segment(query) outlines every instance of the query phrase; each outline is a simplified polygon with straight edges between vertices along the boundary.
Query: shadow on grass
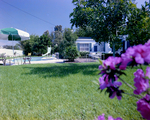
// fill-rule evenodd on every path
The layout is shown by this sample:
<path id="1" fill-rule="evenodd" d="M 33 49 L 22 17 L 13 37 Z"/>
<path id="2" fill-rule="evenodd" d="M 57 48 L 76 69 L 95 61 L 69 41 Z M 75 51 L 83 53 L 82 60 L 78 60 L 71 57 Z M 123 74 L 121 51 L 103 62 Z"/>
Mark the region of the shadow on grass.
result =
<path id="1" fill-rule="evenodd" d="M 28 73 L 24 73 L 28 75 L 36 74 L 40 76 L 41 77 L 45 77 L 43 78 L 50 77 L 64 77 L 71 74 L 75 74 L 80 73 L 86 75 L 94 75 L 92 76 L 98 75 L 98 71 L 99 73 L 98 68 L 99 64 L 97 63 L 95 63 L 91 64 L 93 63 L 88 64 L 82 63 L 83 64 L 79 63 L 66 63 L 62 64 L 54 64 L 48 65 L 50 64 L 46 65 L 35 66 L 29 67 L 23 67 L 26 69 L 30 69 L 30 72 Z"/>

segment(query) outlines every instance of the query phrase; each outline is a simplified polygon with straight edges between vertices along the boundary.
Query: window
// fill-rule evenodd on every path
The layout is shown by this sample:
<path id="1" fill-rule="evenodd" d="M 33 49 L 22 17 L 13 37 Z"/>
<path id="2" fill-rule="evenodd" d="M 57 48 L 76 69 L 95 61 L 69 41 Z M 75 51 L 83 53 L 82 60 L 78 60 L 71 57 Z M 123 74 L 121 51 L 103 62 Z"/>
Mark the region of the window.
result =
<path id="1" fill-rule="evenodd" d="M 88 51 L 89 52 L 90 51 L 90 47 L 89 43 L 80 43 L 80 51 Z"/>

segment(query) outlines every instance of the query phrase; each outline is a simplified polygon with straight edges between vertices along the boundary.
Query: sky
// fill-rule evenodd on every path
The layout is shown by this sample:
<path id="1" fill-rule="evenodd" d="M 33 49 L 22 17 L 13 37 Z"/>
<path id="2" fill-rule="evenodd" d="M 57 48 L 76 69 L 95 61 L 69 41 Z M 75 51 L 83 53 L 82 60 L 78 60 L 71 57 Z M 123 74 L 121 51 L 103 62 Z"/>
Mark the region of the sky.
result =
<path id="1" fill-rule="evenodd" d="M 31 35 L 32 34 L 41 36 L 47 29 L 50 32 L 54 31 L 54 27 L 57 25 L 62 25 L 62 28 L 71 28 L 70 20 L 69 16 L 71 12 L 73 12 L 74 7 L 75 7 L 72 2 L 72 0 L 0 0 L 0 29 L 11 27 L 16 28 L 23 30 L 27 32 Z M 1 40 L 0 41 L 0 46 L 7 45 L 12 45 L 12 42 L 11 41 Z M 137 6 L 139 8 L 140 8 L 142 4 L 143 6 L 145 1 L 149 2 L 149 0 L 136 0 Z M 14 44 L 16 44 L 16 42 L 13 43 Z"/>

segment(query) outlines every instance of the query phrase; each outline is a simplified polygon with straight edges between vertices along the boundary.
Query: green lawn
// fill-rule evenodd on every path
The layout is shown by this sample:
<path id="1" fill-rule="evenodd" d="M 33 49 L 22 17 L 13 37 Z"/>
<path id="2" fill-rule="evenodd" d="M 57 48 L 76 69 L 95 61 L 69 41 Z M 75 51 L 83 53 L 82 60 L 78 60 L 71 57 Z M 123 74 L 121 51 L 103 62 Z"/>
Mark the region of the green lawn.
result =
<path id="1" fill-rule="evenodd" d="M 72 120 L 77 119 L 86 119 L 92 120 L 96 118 L 104 112 L 106 116 L 111 115 L 116 118 L 117 117 L 121 117 L 126 120 L 137 120 L 142 119 L 140 113 L 136 109 L 136 99 L 127 95 L 124 95 L 122 100 L 118 102 L 117 98 L 111 99 L 108 98 L 108 94 L 102 93 L 98 90 L 98 85 L 92 81 L 98 81 L 100 75 L 98 75 L 99 71 L 98 69 L 99 63 L 65 63 L 61 64 L 32 64 L 16 66 L 0 66 L 0 120 L 6 119 L 13 120 L 13 119 L 18 120 L 37 120 L 45 120 L 56 119 L 54 120 L 63 119 L 68 119 Z M 121 77 L 133 84 L 133 73 L 137 69 L 128 69 L 126 73 L 129 73 L 128 77 Z M 132 94 L 132 90 L 124 85 L 123 88 Z"/>

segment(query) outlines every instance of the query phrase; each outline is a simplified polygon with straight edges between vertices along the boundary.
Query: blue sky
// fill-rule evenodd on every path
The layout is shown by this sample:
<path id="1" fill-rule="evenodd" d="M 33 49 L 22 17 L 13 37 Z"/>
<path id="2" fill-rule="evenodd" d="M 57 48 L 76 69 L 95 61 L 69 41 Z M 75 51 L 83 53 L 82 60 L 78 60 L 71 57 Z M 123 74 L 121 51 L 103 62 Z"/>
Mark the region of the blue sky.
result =
<path id="1" fill-rule="evenodd" d="M 62 28 L 69 28 L 71 27 L 69 15 L 73 10 L 74 6 L 75 7 L 72 3 L 72 0 L 0 0 L 0 29 L 4 28 L 11 27 L 17 28 L 28 32 L 29 34 L 41 35 L 47 30 L 50 32 L 54 30 L 55 25 L 62 25 Z M 0 40 L 0 46 L 5 45 L 12 45 L 12 42 L 8 41 Z M 141 4 L 144 4 L 145 1 L 149 2 L 148 1 L 150 0 L 140 0 L 136 0 L 137 6 L 138 7 L 140 8 Z"/>

